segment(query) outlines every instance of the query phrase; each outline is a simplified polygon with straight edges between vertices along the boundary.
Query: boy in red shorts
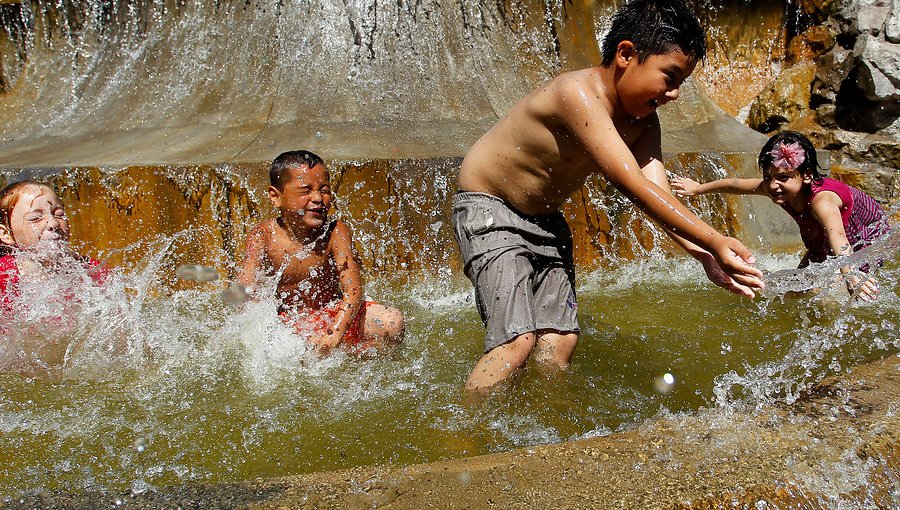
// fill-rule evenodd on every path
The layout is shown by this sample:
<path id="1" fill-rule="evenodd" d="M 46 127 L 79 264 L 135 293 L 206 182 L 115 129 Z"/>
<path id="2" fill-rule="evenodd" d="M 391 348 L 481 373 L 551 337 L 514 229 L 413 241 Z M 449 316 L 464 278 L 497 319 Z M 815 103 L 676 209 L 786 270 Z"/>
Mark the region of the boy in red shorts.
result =
<path id="1" fill-rule="evenodd" d="M 279 315 L 322 351 L 328 351 L 342 344 L 357 353 L 399 342 L 404 330 L 403 314 L 399 310 L 364 299 L 362 273 L 352 247 L 352 235 L 348 226 L 339 219 L 331 219 L 328 215 L 332 199 L 329 174 L 323 160 L 313 153 L 301 150 L 283 153 L 274 160 L 270 170 L 270 183 L 268 195 L 272 204 L 280 213 L 280 217 L 263 221 L 251 231 L 238 280 L 253 292 L 260 277 L 276 278 L 276 296 L 280 300 Z"/>

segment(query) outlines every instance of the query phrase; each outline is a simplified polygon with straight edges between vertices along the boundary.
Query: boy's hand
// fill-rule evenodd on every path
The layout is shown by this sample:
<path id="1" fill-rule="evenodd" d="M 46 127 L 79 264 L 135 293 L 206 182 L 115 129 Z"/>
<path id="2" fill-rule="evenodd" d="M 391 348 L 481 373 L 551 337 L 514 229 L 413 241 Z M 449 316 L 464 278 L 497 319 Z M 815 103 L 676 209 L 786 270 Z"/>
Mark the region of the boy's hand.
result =
<path id="1" fill-rule="evenodd" d="M 341 340 L 341 335 L 336 333 L 331 333 L 320 337 L 316 336 L 311 337 L 309 340 L 317 349 L 323 353 L 329 352 L 339 344 Z"/>
<path id="2" fill-rule="evenodd" d="M 755 298 L 755 293 L 753 289 L 746 285 L 742 285 L 729 276 L 719 265 L 715 258 L 707 252 L 703 252 L 702 256 L 698 258 L 702 265 L 709 280 L 716 285 L 733 293 L 751 298 Z"/>
<path id="3" fill-rule="evenodd" d="M 671 180 L 671 187 L 675 195 L 687 197 L 696 195 L 700 186 L 698 182 L 686 177 L 675 175 Z"/>
<path id="4" fill-rule="evenodd" d="M 848 289 L 852 295 L 855 295 L 855 300 L 863 302 L 870 302 L 875 300 L 879 292 L 880 292 L 874 279 L 870 278 L 863 282 L 858 278 L 854 276 L 848 276 L 846 279 Z"/>
<path id="5" fill-rule="evenodd" d="M 715 257 L 722 271 L 740 285 L 759 290 L 764 289 L 763 275 L 760 270 L 752 266 L 756 261 L 751 252 L 737 239 L 720 235 L 719 237 L 710 243 L 712 253 Z"/>

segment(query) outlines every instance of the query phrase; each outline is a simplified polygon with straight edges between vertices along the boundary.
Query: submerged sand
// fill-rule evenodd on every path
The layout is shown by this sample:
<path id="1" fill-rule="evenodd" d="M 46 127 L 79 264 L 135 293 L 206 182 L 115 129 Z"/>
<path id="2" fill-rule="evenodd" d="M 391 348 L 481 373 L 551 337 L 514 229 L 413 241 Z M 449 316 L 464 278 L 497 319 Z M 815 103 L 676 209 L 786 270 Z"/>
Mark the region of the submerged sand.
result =
<path id="1" fill-rule="evenodd" d="M 618 509 L 723 508 L 900 508 L 900 399 L 900 354 L 856 368 L 846 375 L 825 380 L 791 405 L 742 412 L 702 411 L 696 415 L 658 420 L 628 432 L 567 443 L 530 447 L 504 453 L 403 467 L 369 467 L 224 485 L 185 485 L 147 492 L 141 495 L 100 493 L 32 496 L 5 504 L 3 508 L 175 508 L 340 509 L 387 508 L 391 509 L 572 508 Z"/>

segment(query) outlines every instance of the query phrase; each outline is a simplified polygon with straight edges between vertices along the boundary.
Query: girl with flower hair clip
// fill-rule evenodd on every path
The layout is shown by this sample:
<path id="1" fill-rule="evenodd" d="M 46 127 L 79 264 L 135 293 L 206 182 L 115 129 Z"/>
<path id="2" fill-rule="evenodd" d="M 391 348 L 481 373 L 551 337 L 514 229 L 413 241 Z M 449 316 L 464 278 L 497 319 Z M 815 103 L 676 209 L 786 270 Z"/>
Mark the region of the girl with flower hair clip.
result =
<path id="1" fill-rule="evenodd" d="M 875 200 L 855 187 L 820 175 L 815 148 L 808 138 L 798 132 L 784 131 L 771 137 L 762 148 L 758 158 L 758 164 L 763 174 L 763 178 L 725 178 L 701 184 L 689 178 L 676 176 L 672 180 L 673 191 L 680 196 L 691 196 L 712 192 L 765 195 L 787 212 L 799 226 L 802 240 L 807 250 L 798 267 L 804 268 L 810 263 L 824 262 L 828 257 L 848 255 L 867 246 L 890 230 L 889 222 L 883 209 Z M 874 300 L 879 291 L 873 278 L 863 281 L 849 273 L 850 267 L 841 267 L 849 292 L 862 301 Z M 868 264 L 859 269 L 867 273 Z"/>

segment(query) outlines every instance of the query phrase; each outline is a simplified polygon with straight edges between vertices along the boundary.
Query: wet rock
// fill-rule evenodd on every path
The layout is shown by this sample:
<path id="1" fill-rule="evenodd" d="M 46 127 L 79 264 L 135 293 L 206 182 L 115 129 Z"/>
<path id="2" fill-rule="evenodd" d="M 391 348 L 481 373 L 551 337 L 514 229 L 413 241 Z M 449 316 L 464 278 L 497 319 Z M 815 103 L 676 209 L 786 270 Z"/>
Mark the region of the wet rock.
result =
<path id="1" fill-rule="evenodd" d="M 896 0 L 892 0 L 892 9 L 885 23 L 884 30 L 884 36 L 886 40 L 895 43 L 900 43 L 900 1 Z"/>
<path id="2" fill-rule="evenodd" d="M 855 60 L 851 51 L 836 46 L 816 59 L 816 71 L 811 90 L 811 100 L 816 106 L 828 103 L 835 103 L 840 86 L 848 76 L 855 64 Z"/>
<path id="3" fill-rule="evenodd" d="M 797 8 L 802 12 L 809 14 L 816 14 L 826 16 L 839 11 L 843 2 L 840 0 L 800 0 L 796 2 Z"/>
<path id="4" fill-rule="evenodd" d="M 867 1 L 852 2 L 859 4 L 856 13 L 856 31 L 860 34 L 872 34 L 877 35 L 881 33 L 885 25 L 885 23 L 892 11 L 892 0 L 869 0 Z"/>
<path id="5" fill-rule="evenodd" d="M 847 159 L 831 167 L 830 173 L 832 177 L 860 189 L 878 201 L 885 204 L 892 203 L 897 199 L 896 192 L 897 180 L 894 169 L 871 163 L 863 164 Z"/>
<path id="6" fill-rule="evenodd" d="M 811 60 L 830 51 L 834 46 L 836 42 L 836 32 L 832 27 L 824 25 L 818 25 L 810 28 L 799 35 L 791 39 L 787 53 L 788 60 L 791 62 L 798 62 Z"/>
<path id="7" fill-rule="evenodd" d="M 815 62 L 803 62 L 786 70 L 761 93 L 751 105 L 747 120 L 747 124 L 752 128 L 762 132 L 771 132 L 783 124 L 797 119 L 808 110 L 811 96 L 811 84 L 815 76 L 816 66 Z"/>
<path id="8" fill-rule="evenodd" d="M 900 55 L 900 45 L 892 44 L 881 40 L 870 35 L 864 35 L 858 39 L 854 51 L 859 57 L 859 67 L 860 71 L 857 75 L 857 83 L 868 99 L 881 102 L 897 102 L 900 98 Z"/>

